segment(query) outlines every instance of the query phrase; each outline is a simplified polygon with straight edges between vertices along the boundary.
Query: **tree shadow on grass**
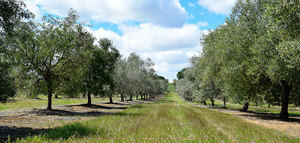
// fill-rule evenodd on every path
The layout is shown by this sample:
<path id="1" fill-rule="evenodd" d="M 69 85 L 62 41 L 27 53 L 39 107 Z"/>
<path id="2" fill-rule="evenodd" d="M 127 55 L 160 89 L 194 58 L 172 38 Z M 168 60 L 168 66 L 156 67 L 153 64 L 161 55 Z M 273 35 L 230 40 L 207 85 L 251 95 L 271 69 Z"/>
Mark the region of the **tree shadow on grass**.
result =
<path id="1" fill-rule="evenodd" d="M 280 118 L 280 114 L 270 113 L 261 112 L 255 111 L 244 111 L 241 109 L 224 108 L 220 106 L 213 106 L 215 107 L 209 106 L 205 106 L 209 109 L 215 109 L 230 110 L 237 111 L 245 113 L 251 113 L 249 114 L 244 114 L 238 115 L 236 116 L 253 117 L 265 120 L 275 120 L 287 122 L 295 122 L 300 123 L 300 119 L 298 118 L 294 118 L 296 117 L 300 117 L 296 115 L 290 115 L 290 118 L 288 119 L 284 119 Z"/>
<path id="2" fill-rule="evenodd" d="M 40 109 L 37 109 L 30 111 L 30 113 L 35 114 L 37 114 L 39 116 L 75 116 L 94 117 L 98 117 L 106 115 L 116 115 L 120 116 L 121 115 L 125 116 L 138 115 L 134 113 L 112 112 L 101 112 L 97 111 L 85 112 L 78 112 L 62 110 L 54 109 L 55 110 Z"/>
<path id="3" fill-rule="evenodd" d="M 300 119 L 296 118 L 293 118 L 293 116 L 289 116 L 291 117 L 287 119 L 283 119 L 279 117 L 281 116 L 279 114 L 269 113 L 258 112 L 250 111 L 245 112 L 248 113 L 253 113 L 251 114 L 247 114 L 239 115 L 237 116 L 253 117 L 265 120 L 277 120 L 287 122 L 293 122 L 300 123 Z"/>
<path id="4" fill-rule="evenodd" d="M 117 107 L 109 106 L 105 106 L 94 104 L 90 105 L 86 104 L 82 104 L 80 105 L 67 105 L 67 107 L 78 106 L 86 107 L 96 109 L 125 109 L 129 107 Z"/>
<path id="5" fill-rule="evenodd" d="M 69 139 L 71 137 L 76 139 L 77 138 L 82 138 L 82 137 L 98 133 L 99 134 L 104 133 L 104 130 L 100 128 L 101 129 L 94 127 L 90 127 L 82 123 L 76 122 L 78 123 L 67 124 L 63 126 L 54 128 L 52 129 L 36 129 L 25 127 L 12 127 L 0 126 L 0 142 L 15 142 L 15 141 L 24 139 L 29 141 L 30 142 L 35 142 L 36 138 L 32 138 L 32 136 L 38 135 L 42 140 L 46 139 L 47 141 L 48 139 L 55 140 L 61 139 L 65 140 Z"/>
<path id="6" fill-rule="evenodd" d="M 66 140 L 72 137 L 73 138 L 82 138 L 82 137 L 94 134 L 104 134 L 105 130 L 101 128 L 92 126 L 88 126 L 88 124 L 83 123 L 79 122 L 75 122 L 75 123 L 68 124 L 50 129 L 37 129 L 26 127 L 19 127 L 1 126 L 0 124 L 0 143 L 5 142 L 13 142 L 19 139 L 25 138 L 30 142 L 35 142 L 36 138 L 32 138 L 32 136 L 36 135 L 40 135 L 39 136 L 42 140 L 47 139 L 55 140 L 62 139 Z M 38 115 L 44 116 L 44 114 L 51 115 L 65 116 L 74 115 L 94 116 L 98 116 L 98 114 L 91 113 L 93 115 L 89 115 L 90 113 L 79 114 L 66 111 L 57 110 L 45 112 L 40 110 Z M 114 113 L 100 114 L 100 115 L 125 116 L 136 116 L 141 114 L 139 113 L 133 113 L 118 112 Z"/>
<path id="7" fill-rule="evenodd" d="M 23 138 L 29 136 L 40 134 L 46 131 L 46 129 L 35 129 L 27 127 L 14 127 L 4 126 L 0 126 L 0 142 L 12 142 L 16 141 L 17 138 Z"/>
<path id="8" fill-rule="evenodd" d="M 63 110 L 55 109 L 51 110 L 43 109 L 35 109 L 31 111 L 28 111 L 32 114 L 36 114 L 40 116 L 54 116 L 52 115 L 59 116 L 101 116 L 110 114 L 110 112 L 100 112 L 96 111 L 86 112 L 78 112 Z"/>

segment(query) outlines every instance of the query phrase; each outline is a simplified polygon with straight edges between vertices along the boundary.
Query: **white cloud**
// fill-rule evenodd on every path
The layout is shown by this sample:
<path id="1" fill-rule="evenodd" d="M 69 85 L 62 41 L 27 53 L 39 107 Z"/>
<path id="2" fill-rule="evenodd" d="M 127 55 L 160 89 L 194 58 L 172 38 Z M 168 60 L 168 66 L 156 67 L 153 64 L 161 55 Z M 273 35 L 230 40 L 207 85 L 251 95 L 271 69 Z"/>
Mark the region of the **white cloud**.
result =
<path id="1" fill-rule="evenodd" d="M 106 30 L 102 28 L 94 31 L 88 28 L 93 34 L 97 38 L 104 38 L 104 37 L 112 39 L 114 43 L 118 49 L 123 55 L 128 56 L 131 52 L 135 52 L 139 54 L 144 58 L 148 57 L 152 59 L 155 64 L 154 69 L 161 75 L 171 80 L 175 78 L 177 72 L 188 65 L 187 61 L 191 56 L 196 55 L 201 51 L 200 40 L 201 35 L 206 31 L 199 30 L 198 24 L 186 24 L 181 27 L 177 28 L 167 28 L 155 25 L 149 23 L 146 23 L 135 26 L 122 25 L 118 27 L 122 33 L 122 37 L 112 31 Z"/>
<path id="2" fill-rule="evenodd" d="M 150 22 L 159 25 L 164 26 L 179 27 L 184 24 L 186 19 L 190 16 L 180 4 L 178 0 L 121 0 L 83 0 L 26 0 L 25 3 L 29 6 L 27 7 L 36 14 L 40 15 L 42 10 L 52 14 L 54 14 L 65 17 L 71 7 L 78 12 L 82 19 L 86 19 L 93 20 L 97 22 L 107 22 L 119 24 L 125 22 L 129 21 L 146 22 Z"/>
<path id="3" fill-rule="evenodd" d="M 225 15 L 230 13 L 231 9 L 234 5 L 236 1 L 237 0 L 198 0 L 198 2 L 203 8 L 208 9 L 208 10 L 217 14 L 223 14 Z"/>
<path id="4" fill-rule="evenodd" d="M 36 14 L 40 19 L 44 12 L 65 17 L 71 7 L 76 10 L 81 18 L 93 23 L 105 22 L 117 24 L 120 31 L 121 35 L 113 31 L 100 28 L 95 30 L 85 27 L 97 38 L 108 38 L 114 41 L 114 45 L 118 48 L 122 55 L 127 56 L 132 52 L 136 52 L 145 58 L 150 57 L 155 64 L 154 69 L 161 75 L 171 80 L 176 77 L 177 72 L 188 65 L 188 58 L 196 54 L 201 51 L 200 38 L 205 31 L 198 30 L 200 26 L 207 26 L 208 22 L 200 22 L 196 24 L 185 24 L 186 20 L 192 17 L 181 5 L 178 0 L 97 0 L 25 0 L 28 9 Z M 127 25 L 128 22 L 136 22 L 141 24 L 133 26 L 131 25 Z"/>

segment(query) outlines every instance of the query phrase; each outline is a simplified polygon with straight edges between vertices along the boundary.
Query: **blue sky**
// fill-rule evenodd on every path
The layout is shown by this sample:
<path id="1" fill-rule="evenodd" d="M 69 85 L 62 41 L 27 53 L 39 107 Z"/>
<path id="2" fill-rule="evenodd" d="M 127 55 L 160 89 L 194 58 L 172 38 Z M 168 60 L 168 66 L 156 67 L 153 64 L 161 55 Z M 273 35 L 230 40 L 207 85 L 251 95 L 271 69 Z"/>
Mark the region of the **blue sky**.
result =
<path id="1" fill-rule="evenodd" d="M 176 78 L 176 73 L 183 68 L 189 66 L 189 59 L 191 56 L 198 55 L 201 51 L 200 39 L 202 35 L 224 23 L 225 18 L 229 16 L 230 10 L 233 7 L 236 0 L 83 0 L 25 0 L 28 9 L 33 12 L 38 20 L 45 14 L 49 14 L 62 17 L 66 16 L 70 8 L 73 8 L 86 23 L 92 26 L 86 26 L 86 29 L 90 31 L 96 38 L 110 38 L 118 50 L 126 57 L 132 52 L 136 52 L 144 58 L 149 57 L 155 63 L 154 67 L 158 74 L 168 78 L 170 81 Z"/>

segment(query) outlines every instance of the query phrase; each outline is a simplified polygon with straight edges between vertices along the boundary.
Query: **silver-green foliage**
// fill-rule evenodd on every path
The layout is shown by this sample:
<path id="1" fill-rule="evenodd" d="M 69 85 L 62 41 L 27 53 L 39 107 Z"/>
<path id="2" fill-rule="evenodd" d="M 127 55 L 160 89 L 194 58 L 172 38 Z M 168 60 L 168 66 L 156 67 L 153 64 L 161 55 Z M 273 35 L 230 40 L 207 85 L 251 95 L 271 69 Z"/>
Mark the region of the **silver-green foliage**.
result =
<path id="1" fill-rule="evenodd" d="M 116 65 L 116 67 L 114 73 L 114 81 L 116 88 L 117 93 L 122 95 L 120 96 L 130 96 L 130 100 L 132 100 L 132 96 L 134 95 L 136 96 L 140 95 L 144 97 L 149 96 L 153 97 L 156 95 L 161 93 L 166 90 L 167 84 L 165 80 L 161 79 L 159 79 L 155 72 L 156 71 L 152 68 L 153 64 L 150 59 L 145 60 L 143 59 L 138 55 L 132 52 L 128 58 L 120 58 Z"/>
<path id="2" fill-rule="evenodd" d="M 295 0 L 239 0 L 234 7 L 230 16 L 225 23 L 203 37 L 202 41 L 203 49 L 200 57 L 196 65 L 195 77 L 200 89 L 201 96 L 214 96 L 213 98 L 220 96 L 228 96 L 232 99 L 248 102 L 251 100 L 265 99 L 274 102 L 274 99 L 280 100 L 277 98 L 269 98 L 272 96 L 280 95 L 282 107 L 281 115 L 284 119 L 288 116 L 287 109 L 291 98 L 293 103 L 298 103 L 299 95 L 300 77 L 299 71 L 300 65 L 300 29 L 300 8 L 299 1 Z"/>

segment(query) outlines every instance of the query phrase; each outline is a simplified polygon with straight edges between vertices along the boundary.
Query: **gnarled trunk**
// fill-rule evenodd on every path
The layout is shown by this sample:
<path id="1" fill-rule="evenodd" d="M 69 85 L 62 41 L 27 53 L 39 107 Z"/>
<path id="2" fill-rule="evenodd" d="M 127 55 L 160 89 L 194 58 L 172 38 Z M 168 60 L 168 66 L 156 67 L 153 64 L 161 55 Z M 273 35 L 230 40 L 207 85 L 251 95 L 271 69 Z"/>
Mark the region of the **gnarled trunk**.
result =
<path id="1" fill-rule="evenodd" d="M 88 106 L 92 105 L 91 96 L 91 95 L 87 90 L 88 103 L 87 104 Z"/>
<path id="2" fill-rule="evenodd" d="M 124 96 L 125 95 L 121 94 L 121 102 L 122 102 L 126 101 L 124 100 Z"/>
<path id="3" fill-rule="evenodd" d="M 226 108 L 226 99 L 227 98 L 223 97 L 223 108 Z"/>
<path id="4" fill-rule="evenodd" d="M 112 105 L 113 101 L 113 97 L 112 99 L 113 94 L 110 93 L 109 96 L 109 103 L 111 103 Z"/>
<path id="5" fill-rule="evenodd" d="M 45 79 L 47 83 L 47 93 L 48 103 L 47 108 L 48 110 L 52 110 L 52 94 L 53 90 L 52 87 L 53 89 L 51 80 L 50 75 L 49 73 L 48 73 L 46 77 L 45 78 Z"/>
<path id="6" fill-rule="evenodd" d="M 244 103 L 242 111 L 246 111 L 244 112 L 248 111 L 249 105 L 249 104 L 246 99 L 245 105 Z"/>
<path id="7" fill-rule="evenodd" d="M 203 99 L 203 104 L 206 105 L 207 105 L 206 101 L 204 100 Z"/>
<path id="8" fill-rule="evenodd" d="M 292 88 L 287 82 L 283 81 L 282 80 L 283 90 L 281 100 L 282 104 L 281 102 L 282 105 L 281 106 L 280 118 L 287 119 L 288 119 L 289 115 L 288 114 L 288 110 L 289 98 Z"/>
<path id="9" fill-rule="evenodd" d="M 52 89 L 49 89 L 47 90 L 48 94 L 47 98 L 48 96 L 48 104 L 47 108 L 48 110 L 52 110 Z"/>
<path id="10" fill-rule="evenodd" d="M 214 106 L 214 99 L 212 98 L 210 98 L 211 102 L 211 106 Z"/>

